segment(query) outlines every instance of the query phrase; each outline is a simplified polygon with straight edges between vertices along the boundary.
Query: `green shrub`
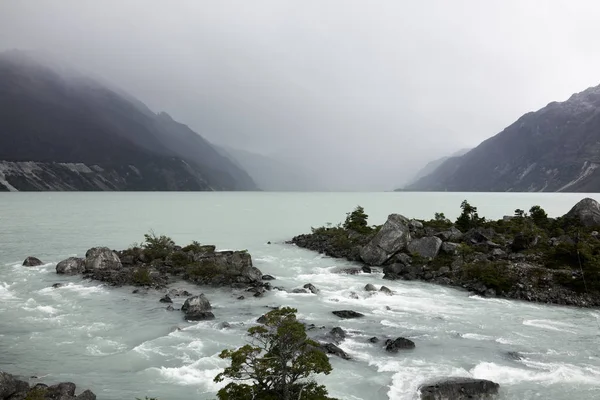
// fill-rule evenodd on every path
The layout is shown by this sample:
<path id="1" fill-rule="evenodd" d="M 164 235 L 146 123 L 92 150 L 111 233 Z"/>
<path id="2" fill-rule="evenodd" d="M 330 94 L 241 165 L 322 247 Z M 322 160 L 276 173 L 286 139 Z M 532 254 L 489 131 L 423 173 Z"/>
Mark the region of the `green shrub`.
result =
<path id="1" fill-rule="evenodd" d="M 141 267 L 134 271 L 132 277 L 135 284 L 140 285 L 151 285 L 153 282 L 150 273 L 149 269 L 145 267 Z"/>
<path id="2" fill-rule="evenodd" d="M 171 238 L 164 235 L 158 236 L 152 231 L 149 233 L 144 235 L 144 241 L 142 246 L 146 254 L 152 259 L 165 259 L 169 254 L 173 252 L 175 245 L 174 241 Z"/>
<path id="3" fill-rule="evenodd" d="M 364 212 L 364 208 L 360 206 L 357 206 L 354 211 L 347 213 L 346 218 L 343 224 L 343 228 L 346 230 L 352 230 L 359 233 L 366 234 L 371 233 L 372 229 L 368 224 L 368 215 Z"/>
<path id="4" fill-rule="evenodd" d="M 200 242 L 196 241 L 193 241 L 192 243 L 182 248 L 183 251 L 186 252 L 193 251 L 191 252 L 197 253 L 202 251 L 203 247 Z"/>
<path id="5" fill-rule="evenodd" d="M 477 207 L 471 206 L 465 199 L 461 204 L 462 213 L 460 215 L 457 219 L 455 223 L 458 229 L 464 232 L 468 231 L 469 229 L 478 227 L 482 226 L 486 219 L 478 216 Z"/>
<path id="6" fill-rule="evenodd" d="M 218 265 L 211 261 L 202 261 L 198 262 L 195 262 L 187 266 L 186 270 L 187 274 L 190 278 L 210 278 L 214 277 L 223 273 L 223 270 Z"/>
<path id="7" fill-rule="evenodd" d="M 35 388 L 30 390 L 24 400 L 45 400 L 45 396 L 47 392 L 48 391 L 44 388 Z"/>
<path id="8" fill-rule="evenodd" d="M 510 276 L 510 273 L 505 262 L 498 262 L 483 261 L 470 264 L 464 266 L 463 271 L 467 279 L 477 280 L 482 283 L 488 288 L 494 289 L 498 293 L 510 290 L 516 282 L 514 278 Z"/>

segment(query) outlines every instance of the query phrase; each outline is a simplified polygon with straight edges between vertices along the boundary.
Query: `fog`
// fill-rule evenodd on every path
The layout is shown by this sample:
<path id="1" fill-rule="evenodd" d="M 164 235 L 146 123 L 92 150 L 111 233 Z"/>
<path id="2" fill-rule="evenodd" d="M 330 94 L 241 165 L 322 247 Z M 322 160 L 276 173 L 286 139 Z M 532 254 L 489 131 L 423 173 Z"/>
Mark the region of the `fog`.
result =
<path id="1" fill-rule="evenodd" d="M 600 4 L 594 1 L 451 0 L 393 1 L 314 0 L 188 1 L 121 0 L 83 1 L 7 0 L 0 2 L 0 50 L 15 48 L 49 53 L 82 70 L 102 77 L 139 98 L 155 111 L 165 111 L 213 142 L 278 158 L 316 174 L 328 190 L 388 190 L 398 187 L 429 161 L 467 147 L 472 147 L 503 129 L 521 115 L 600 83 L 600 53 L 595 43 L 600 35 Z"/>

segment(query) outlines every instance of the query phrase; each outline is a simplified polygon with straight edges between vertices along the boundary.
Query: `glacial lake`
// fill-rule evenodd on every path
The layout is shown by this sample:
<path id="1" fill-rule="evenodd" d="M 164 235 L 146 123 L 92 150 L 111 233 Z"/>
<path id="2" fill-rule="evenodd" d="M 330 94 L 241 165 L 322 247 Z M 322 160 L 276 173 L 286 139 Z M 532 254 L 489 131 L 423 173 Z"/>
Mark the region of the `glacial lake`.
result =
<path id="1" fill-rule="evenodd" d="M 320 379 L 338 399 L 377 399 L 416 400 L 418 385 L 438 377 L 468 376 L 500 382 L 501 400 L 524 400 L 532 399 L 581 400 L 600 398 L 600 311 L 479 297 L 459 290 L 418 282 L 383 281 L 381 274 L 340 275 L 334 271 L 350 264 L 283 243 L 296 235 L 327 223 L 338 224 L 356 205 L 362 205 L 373 223 L 383 223 L 390 212 L 429 220 L 438 211 L 453 219 L 459 214 L 461 201 L 467 199 L 484 217 L 497 218 L 540 204 L 552 216 L 562 215 L 585 196 L 600 199 L 598 195 L 573 194 L 441 193 L 0 193 L 0 370 L 27 377 L 38 376 L 42 382 L 73 381 L 80 391 L 89 387 L 101 400 L 124 400 L 147 396 L 167 400 L 214 399 L 219 386 L 212 379 L 227 363 L 217 357 L 221 350 L 245 344 L 245 331 L 271 306 L 293 306 L 304 321 L 329 328 L 341 326 L 349 335 L 339 346 L 353 358 L 349 362 L 332 356 L 333 373 Z M 179 311 L 168 311 L 158 300 L 163 293 L 133 294 L 131 287 L 113 288 L 79 278 L 55 275 L 55 263 L 70 256 L 83 256 L 88 248 L 101 245 L 121 250 L 142 239 L 149 230 L 170 236 L 180 245 L 195 240 L 224 249 L 248 249 L 257 268 L 278 278 L 272 283 L 290 290 L 312 282 L 321 292 L 317 295 L 270 291 L 265 297 L 237 300 L 239 291 L 176 284 L 195 294 L 204 293 L 213 304 L 216 320 L 187 323 Z M 367 342 L 370 337 L 408 337 L 416 343 L 416 350 L 399 354 L 386 354 L 381 345 Z M 357 320 L 339 320 L 330 311 L 350 308 L 367 316 Z M 388 286 L 395 294 L 370 296 L 363 288 L 368 283 Z M 22 260 L 32 254 L 48 264 L 34 268 L 21 267 Z M 64 286 L 54 290 L 50 285 L 61 282 Z M 519 352 L 520 360 L 510 356 L 511 352 Z M 176 308 L 185 299 L 176 299 Z"/>

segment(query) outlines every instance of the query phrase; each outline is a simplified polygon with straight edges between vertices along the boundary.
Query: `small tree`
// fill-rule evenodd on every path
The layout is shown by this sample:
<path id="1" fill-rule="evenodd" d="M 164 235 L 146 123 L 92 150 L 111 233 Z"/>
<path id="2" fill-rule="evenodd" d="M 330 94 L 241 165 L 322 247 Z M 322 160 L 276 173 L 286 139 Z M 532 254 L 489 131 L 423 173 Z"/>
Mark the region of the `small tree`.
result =
<path id="1" fill-rule="evenodd" d="M 296 309 L 286 307 L 266 313 L 263 325 L 250 328 L 251 343 L 234 350 L 224 350 L 219 357 L 231 359 L 231 365 L 215 377 L 215 382 L 220 382 L 226 379 L 234 380 L 217 393 L 218 400 L 336 400 L 327 396 L 327 390 L 323 385 L 319 385 L 309 377 L 314 374 L 329 374 L 332 369 L 326 354 L 318 349 L 318 344 L 307 337 L 304 325 L 296 320 Z"/>
<path id="2" fill-rule="evenodd" d="M 517 218 L 522 218 L 526 217 L 526 214 L 524 210 L 520 209 L 516 209 L 514 212 L 514 216 Z"/>
<path id="3" fill-rule="evenodd" d="M 544 227 L 548 225 L 548 216 L 546 212 L 538 205 L 533 205 L 529 211 L 530 215 L 530 216 L 534 223 L 539 227 Z"/>
<path id="4" fill-rule="evenodd" d="M 456 219 L 456 225 L 460 230 L 465 231 L 480 226 L 485 220 L 485 218 L 479 217 L 476 207 L 472 206 L 465 200 L 461 204 L 462 214 Z"/>
<path id="5" fill-rule="evenodd" d="M 352 230 L 361 233 L 367 233 L 371 232 L 371 228 L 368 225 L 368 215 L 364 212 L 364 208 L 358 205 L 353 212 L 347 213 L 346 219 L 342 227 L 347 230 Z"/>

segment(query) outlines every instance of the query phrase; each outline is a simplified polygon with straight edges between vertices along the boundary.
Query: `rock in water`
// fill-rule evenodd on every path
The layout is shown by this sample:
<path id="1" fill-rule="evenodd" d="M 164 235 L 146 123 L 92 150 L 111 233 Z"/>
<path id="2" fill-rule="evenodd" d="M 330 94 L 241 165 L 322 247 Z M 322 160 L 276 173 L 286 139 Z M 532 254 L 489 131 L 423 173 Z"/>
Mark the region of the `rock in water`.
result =
<path id="1" fill-rule="evenodd" d="M 338 311 L 332 311 L 333 314 L 339 317 L 344 319 L 357 318 L 364 317 L 364 314 L 359 313 L 351 310 L 342 310 Z"/>
<path id="2" fill-rule="evenodd" d="M 203 293 L 197 296 L 193 296 L 187 299 L 181 309 L 185 314 L 185 319 L 192 321 L 197 321 L 213 319 L 215 318 L 214 314 L 210 311 L 212 307 L 210 303 Z"/>
<path id="3" fill-rule="evenodd" d="M 365 285 L 365 291 L 367 291 L 372 292 L 377 291 L 376 287 L 372 284 L 368 283 L 370 284 Z"/>
<path id="4" fill-rule="evenodd" d="M 421 396 L 421 400 L 493 400 L 498 393 L 499 384 L 488 380 L 484 380 L 468 378 L 450 378 L 435 383 L 423 385 L 419 389 Z"/>
<path id="5" fill-rule="evenodd" d="M 43 265 L 43 262 L 39 259 L 35 257 L 29 256 L 23 261 L 22 265 L 24 266 L 31 267 Z"/>
<path id="6" fill-rule="evenodd" d="M 78 274 L 84 271 L 84 263 L 85 265 L 84 259 L 75 257 L 71 257 L 62 261 L 57 264 L 56 269 L 57 274 L 67 274 L 69 275 Z"/>
<path id="7" fill-rule="evenodd" d="M 426 237 L 412 240 L 407 246 L 407 248 L 410 253 L 417 254 L 422 257 L 429 258 L 434 258 L 437 256 L 442 245 L 442 241 L 440 238 L 431 236 L 433 237 Z"/>
<path id="8" fill-rule="evenodd" d="M 328 337 L 330 337 L 335 343 L 339 343 L 343 341 L 346 337 L 346 334 L 344 330 L 340 327 L 335 327 L 328 333 Z"/>
<path id="9" fill-rule="evenodd" d="M 600 204 L 596 200 L 589 198 L 585 198 L 576 204 L 564 217 L 570 218 L 574 218 L 578 220 L 585 226 L 589 227 L 596 226 L 600 226 Z"/>
<path id="10" fill-rule="evenodd" d="M 391 257 L 396 253 L 404 248 L 410 240 L 409 224 L 409 220 L 405 217 L 398 214 L 391 214 L 380 230 L 367 245 L 361 248 L 360 252 L 360 256 L 363 261 L 369 265 L 378 266 L 382 265 Z"/>
<path id="11" fill-rule="evenodd" d="M 385 294 L 389 295 L 393 295 L 393 294 L 392 290 L 385 286 L 382 286 L 379 291 Z"/>
<path id="12" fill-rule="evenodd" d="M 336 345 L 331 343 L 327 343 L 325 344 L 321 344 L 320 347 L 324 352 L 328 354 L 332 354 L 344 359 L 347 360 L 351 359 L 351 357 Z"/>
<path id="13" fill-rule="evenodd" d="M 106 247 L 97 247 L 89 249 L 86 253 L 84 272 L 92 272 L 96 270 L 119 270 L 122 268 L 122 264 L 117 254 L 108 248 Z"/>
<path id="14" fill-rule="evenodd" d="M 308 290 L 312 293 L 314 294 L 318 294 L 319 293 L 319 289 L 316 288 L 313 284 L 309 283 L 307 284 L 306 284 L 302 287 Z"/>
<path id="15" fill-rule="evenodd" d="M 415 343 L 408 339 L 401 337 L 396 338 L 398 339 L 392 340 L 387 339 L 385 348 L 387 352 L 396 353 L 400 350 L 407 350 L 415 348 Z"/>

